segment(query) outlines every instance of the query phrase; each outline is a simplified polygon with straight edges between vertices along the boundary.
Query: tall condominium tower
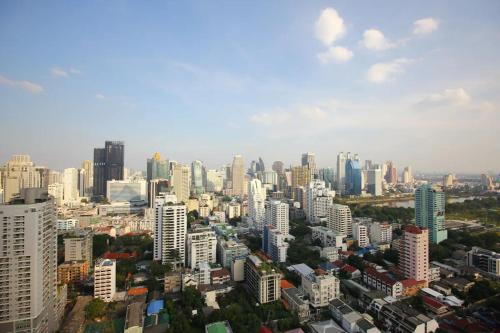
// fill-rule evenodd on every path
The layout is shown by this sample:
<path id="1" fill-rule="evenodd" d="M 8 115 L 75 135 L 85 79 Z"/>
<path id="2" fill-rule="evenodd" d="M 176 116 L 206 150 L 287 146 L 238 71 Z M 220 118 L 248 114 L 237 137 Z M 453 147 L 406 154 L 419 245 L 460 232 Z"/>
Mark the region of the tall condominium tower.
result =
<path id="1" fill-rule="evenodd" d="M 54 203 L 43 189 L 28 188 L 21 191 L 21 198 L 12 200 L 10 204 L 0 205 L 0 222 L 3 226 L 0 230 L 0 270 L 1 274 L 0 293 L 0 332 L 54 332 L 58 325 L 55 312 L 57 287 L 57 237 L 56 214 Z"/>
<path id="2" fill-rule="evenodd" d="M 362 174 L 361 167 L 358 160 L 354 159 L 348 159 L 345 166 L 345 192 L 350 195 L 361 195 L 362 189 Z"/>
<path id="3" fill-rule="evenodd" d="M 335 192 L 330 190 L 325 186 L 325 182 L 317 179 L 311 181 L 305 189 L 304 192 L 305 193 L 304 208 L 306 214 L 306 218 L 311 224 L 325 222 L 327 219 L 328 211 L 328 207 L 332 205 Z"/>
<path id="4" fill-rule="evenodd" d="M 202 161 L 197 160 L 192 162 L 191 167 L 191 171 L 192 189 L 193 193 L 197 194 L 201 194 L 205 192 L 206 185 L 207 179 L 206 171 Z"/>
<path id="5" fill-rule="evenodd" d="M 199 264 L 204 262 L 207 263 L 212 264 L 216 262 L 217 242 L 217 238 L 215 232 L 209 227 L 202 228 L 197 228 L 191 231 L 187 235 L 186 243 L 187 251 L 187 266 L 191 268 L 197 268 Z"/>
<path id="6" fill-rule="evenodd" d="M 446 239 L 447 239 L 447 231 L 444 224 L 445 218 L 445 195 L 443 191 L 428 184 L 424 184 L 417 188 L 415 195 L 415 209 L 416 225 L 421 228 L 429 228 L 429 241 L 432 243 L 437 244 Z"/>
<path id="7" fill-rule="evenodd" d="M 94 148 L 94 160 L 93 183 L 93 196 L 106 196 L 106 185 L 109 180 L 124 180 L 124 141 L 105 141 L 105 148 Z"/>
<path id="8" fill-rule="evenodd" d="M 3 201 L 8 203 L 11 199 L 19 195 L 22 189 L 27 188 L 41 187 L 42 185 L 40 174 L 37 170 L 29 155 L 13 155 L 6 165 L 3 173 L 2 171 L 2 179 L 0 182 L 2 184 L 4 192 L 4 199 Z"/>
<path id="9" fill-rule="evenodd" d="M 190 171 L 189 167 L 180 164 L 176 164 L 173 168 L 172 181 L 173 192 L 174 192 L 179 202 L 187 203 L 190 195 Z"/>
<path id="10" fill-rule="evenodd" d="M 310 183 L 311 179 L 311 174 L 310 170 L 308 166 L 296 166 L 292 168 L 291 182 L 293 188 L 302 187 L 300 186 L 304 187 L 306 186 Z"/>
<path id="11" fill-rule="evenodd" d="M 379 169 L 378 167 L 367 170 L 367 192 L 374 196 L 381 196 L 382 194 L 382 172 L 380 168 Z"/>
<path id="12" fill-rule="evenodd" d="M 336 184 L 336 189 L 339 193 L 340 194 L 344 193 L 345 189 L 345 173 L 346 155 L 342 152 L 337 155 L 337 163 Z"/>
<path id="13" fill-rule="evenodd" d="M 82 162 L 81 168 L 84 172 L 84 176 L 83 183 L 79 185 L 81 185 L 81 192 L 83 192 L 83 196 L 89 197 L 92 195 L 93 177 L 93 168 L 92 161 L 88 160 L 86 160 Z"/>
<path id="14" fill-rule="evenodd" d="M 111 259 L 104 259 L 100 258 L 102 259 L 97 260 L 94 269 L 94 297 L 99 298 L 106 302 L 109 302 L 113 301 L 116 291 L 116 261 Z"/>
<path id="15" fill-rule="evenodd" d="M 64 202 L 69 202 L 77 200 L 79 196 L 78 185 L 79 181 L 79 171 L 75 168 L 68 168 L 64 169 L 63 178 L 63 196 Z"/>
<path id="16" fill-rule="evenodd" d="M 169 160 L 161 160 L 161 155 L 157 152 L 152 156 L 154 157 L 147 159 L 147 180 L 149 181 L 157 179 L 170 179 Z"/>
<path id="17" fill-rule="evenodd" d="M 248 184 L 248 214 L 251 220 L 255 229 L 259 231 L 263 230 L 265 214 L 265 204 L 266 194 L 261 182 L 259 179 L 252 179 Z"/>
<path id="18" fill-rule="evenodd" d="M 244 194 L 244 161 L 242 156 L 241 155 L 237 155 L 233 157 L 232 170 L 232 194 L 236 196 L 243 196 Z"/>
<path id="19" fill-rule="evenodd" d="M 265 214 L 266 216 L 265 221 L 265 225 L 270 225 L 279 231 L 286 237 L 289 235 L 289 204 L 285 203 L 278 200 L 271 200 L 266 207 Z"/>
<path id="20" fill-rule="evenodd" d="M 164 263 L 170 262 L 176 266 L 184 264 L 186 254 L 185 250 L 187 227 L 187 209 L 186 205 L 177 203 L 177 199 L 175 195 L 166 195 L 163 197 L 157 198 L 155 204 L 154 260 L 160 260 Z"/>
<path id="21" fill-rule="evenodd" d="M 302 154 L 301 163 L 302 166 L 306 166 L 309 168 L 311 175 L 311 179 L 314 179 L 317 175 L 317 170 L 315 158 L 315 154 L 313 153 L 311 153 L 307 152 L 309 153 L 304 153 Z"/>
<path id="22" fill-rule="evenodd" d="M 385 179 L 387 183 L 392 184 L 397 184 L 398 180 L 397 170 L 395 166 L 392 161 L 386 161 L 387 169 L 385 176 Z"/>
<path id="23" fill-rule="evenodd" d="M 337 232 L 337 233 L 349 236 L 352 235 L 352 217 L 350 209 L 347 205 L 334 204 L 329 207 L 327 223 L 327 227 Z"/>
<path id="24" fill-rule="evenodd" d="M 413 182 L 413 178 L 411 166 L 407 166 L 406 168 L 405 166 L 402 177 L 403 183 L 408 184 Z"/>
<path id="25" fill-rule="evenodd" d="M 415 226 L 411 225 L 405 228 L 400 242 L 399 261 L 399 266 L 405 277 L 419 281 L 423 280 L 428 281 L 429 257 L 429 249 L 428 244 L 429 242 L 428 229 L 421 229 Z"/>

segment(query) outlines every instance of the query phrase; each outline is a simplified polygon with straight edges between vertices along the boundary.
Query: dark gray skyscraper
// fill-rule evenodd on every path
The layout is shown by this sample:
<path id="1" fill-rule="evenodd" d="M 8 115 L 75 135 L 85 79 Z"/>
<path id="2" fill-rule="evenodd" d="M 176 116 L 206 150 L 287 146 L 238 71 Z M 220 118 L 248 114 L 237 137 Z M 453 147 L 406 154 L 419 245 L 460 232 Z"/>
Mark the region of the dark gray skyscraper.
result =
<path id="1" fill-rule="evenodd" d="M 124 141 L 105 141 L 105 148 L 94 148 L 94 167 L 93 192 L 94 196 L 106 196 L 106 182 L 109 180 L 123 180 L 124 170 Z"/>

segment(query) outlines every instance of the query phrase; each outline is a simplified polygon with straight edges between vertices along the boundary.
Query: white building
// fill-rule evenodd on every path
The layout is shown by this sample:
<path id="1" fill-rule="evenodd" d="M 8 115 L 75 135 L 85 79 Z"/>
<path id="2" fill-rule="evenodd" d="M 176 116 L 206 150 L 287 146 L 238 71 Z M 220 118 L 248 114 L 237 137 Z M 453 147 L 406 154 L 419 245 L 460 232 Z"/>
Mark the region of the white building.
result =
<path id="1" fill-rule="evenodd" d="M 341 234 L 349 236 L 352 235 L 352 217 L 350 209 L 347 205 L 334 204 L 329 207 L 328 214 L 327 227 Z"/>
<path id="2" fill-rule="evenodd" d="M 204 262 L 211 263 L 215 263 L 216 261 L 217 239 L 214 231 L 213 231 L 208 227 L 204 228 L 198 228 L 189 232 L 187 235 L 187 266 L 193 268 L 197 267 L 199 263 Z"/>
<path id="3" fill-rule="evenodd" d="M 255 229 L 259 231 L 263 230 L 265 214 L 265 202 L 266 194 L 259 179 L 252 179 L 248 184 L 248 214 L 252 224 Z"/>
<path id="4" fill-rule="evenodd" d="M 227 217 L 228 219 L 237 218 L 241 216 L 241 206 L 239 203 L 235 202 L 232 202 L 227 205 L 226 210 Z"/>
<path id="5" fill-rule="evenodd" d="M 175 194 L 179 203 L 187 203 L 189 199 L 191 182 L 190 177 L 191 173 L 190 172 L 190 168 L 187 166 L 177 164 L 173 166 L 172 177 L 171 179 L 173 191 Z"/>
<path id="6" fill-rule="evenodd" d="M 170 262 L 176 265 L 185 263 L 185 248 L 187 228 L 187 210 L 186 205 L 177 203 L 177 199 L 175 195 L 166 195 L 156 199 L 155 206 L 155 223 L 154 256 L 154 260 L 160 260 L 164 263 Z"/>
<path id="7" fill-rule="evenodd" d="M 363 248 L 369 245 L 370 243 L 368 235 L 368 227 L 364 224 L 361 222 L 356 222 L 352 224 L 353 239 L 357 241 L 359 247 Z"/>
<path id="8" fill-rule="evenodd" d="M 78 187 L 78 177 L 79 173 L 77 168 L 68 168 L 64 169 L 63 178 L 63 198 L 65 203 L 68 202 L 77 201 L 79 196 Z"/>
<path id="9" fill-rule="evenodd" d="M 339 279 L 331 274 L 317 275 L 314 273 L 307 275 L 301 275 L 302 280 L 301 284 L 301 288 L 305 295 L 307 295 L 311 306 L 316 307 L 324 307 L 328 306 L 329 302 L 335 298 L 338 298 L 340 294 L 340 286 Z"/>
<path id="10" fill-rule="evenodd" d="M 372 242 L 377 244 L 382 243 L 391 243 L 392 241 L 392 227 L 391 225 L 387 223 L 373 222 L 369 227 L 370 234 L 370 238 Z"/>
<path id="11" fill-rule="evenodd" d="M 224 177 L 222 173 L 218 170 L 212 169 L 207 171 L 207 192 L 218 192 L 222 191 L 224 182 Z"/>
<path id="12" fill-rule="evenodd" d="M 110 302 L 113 301 L 116 291 L 116 261 L 111 259 L 98 259 L 94 267 L 94 297 L 99 298 L 106 302 Z"/>
<path id="13" fill-rule="evenodd" d="M 286 262 L 288 247 L 289 249 L 289 244 L 286 242 L 287 236 L 272 226 L 265 226 L 264 228 L 262 241 L 263 247 L 264 252 L 271 258 L 276 262 Z"/>
<path id="14" fill-rule="evenodd" d="M 312 232 L 311 237 L 313 241 L 317 239 L 320 241 L 323 247 L 332 247 L 345 250 L 347 248 L 346 241 L 346 234 L 342 234 L 338 232 L 323 226 L 310 227 Z"/>
<path id="15" fill-rule="evenodd" d="M 62 206 L 63 202 L 64 191 L 64 187 L 62 183 L 54 183 L 48 185 L 48 191 L 49 195 L 53 196 L 55 202 L 57 206 Z"/>
<path id="16" fill-rule="evenodd" d="M 13 204 L 0 205 L 0 221 L 1 225 L 0 250 L 0 332 L 20 332 L 22 327 L 24 332 L 55 332 L 58 327 L 55 310 L 57 290 L 57 243 L 56 214 L 53 201 L 43 194 L 43 190 L 30 188 L 22 190 L 23 202 L 17 202 Z"/>
<path id="17" fill-rule="evenodd" d="M 289 234 L 289 204 L 285 203 L 278 200 L 272 200 L 267 203 L 265 225 L 271 225 L 278 230 L 287 237 Z"/>
<path id="18" fill-rule="evenodd" d="M 335 192 L 327 188 L 324 181 L 319 180 L 315 180 L 311 181 L 305 190 L 305 207 L 304 207 L 307 219 L 311 224 L 315 223 L 319 223 L 323 222 L 327 220 L 328 211 L 328 207 L 332 205 Z"/>
<path id="19" fill-rule="evenodd" d="M 127 180 L 115 180 L 107 181 L 107 197 L 110 202 L 123 202 L 142 201 L 146 202 L 148 200 L 147 195 L 147 181 L 143 179 L 131 179 Z"/>
<path id="20" fill-rule="evenodd" d="M 57 222 L 57 230 L 60 232 L 64 232 L 68 231 L 73 230 L 78 226 L 78 220 L 76 219 L 58 219 Z"/>
<path id="21" fill-rule="evenodd" d="M 252 295 L 256 297 L 259 303 L 262 304 L 279 300 L 281 296 L 280 281 L 282 277 L 281 273 L 268 263 L 264 263 L 261 259 L 253 255 L 249 255 L 246 259 L 244 270 L 246 284 Z"/>

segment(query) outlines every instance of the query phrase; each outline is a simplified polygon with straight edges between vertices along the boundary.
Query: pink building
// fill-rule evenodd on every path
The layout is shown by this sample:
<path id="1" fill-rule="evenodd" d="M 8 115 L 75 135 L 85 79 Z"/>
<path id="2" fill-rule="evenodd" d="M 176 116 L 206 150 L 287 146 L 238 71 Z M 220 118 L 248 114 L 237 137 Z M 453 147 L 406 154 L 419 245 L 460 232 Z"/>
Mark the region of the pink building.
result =
<path id="1" fill-rule="evenodd" d="M 399 263 L 400 269 L 406 278 L 420 281 L 425 280 L 427 285 L 429 265 L 428 229 L 421 229 L 415 226 L 411 225 L 404 229 L 400 244 L 400 256 Z"/>

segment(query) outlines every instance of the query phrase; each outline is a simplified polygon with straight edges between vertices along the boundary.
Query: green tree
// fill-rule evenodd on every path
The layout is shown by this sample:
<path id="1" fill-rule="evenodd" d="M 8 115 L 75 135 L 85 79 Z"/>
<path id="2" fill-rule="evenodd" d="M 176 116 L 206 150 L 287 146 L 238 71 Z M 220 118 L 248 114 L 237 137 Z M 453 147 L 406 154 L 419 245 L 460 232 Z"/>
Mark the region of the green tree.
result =
<path id="1" fill-rule="evenodd" d="M 97 258 L 101 256 L 107 251 L 109 250 L 109 246 L 113 243 L 113 238 L 108 235 L 104 234 L 93 235 L 93 254 L 94 258 Z"/>
<path id="2" fill-rule="evenodd" d="M 352 255 L 347 258 L 346 262 L 351 265 L 355 267 L 361 271 L 361 272 L 364 271 L 364 267 L 363 260 L 361 257 L 354 255 Z"/>
<path id="3" fill-rule="evenodd" d="M 86 305 L 84 310 L 85 312 L 85 317 L 88 319 L 92 320 L 97 318 L 102 317 L 106 314 L 106 304 L 102 299 L 98 298 L 94 298 Z"/>
<path id="4" fill-rule="evenodd" d="M 165 264 L 161 264 L 163 263 L 157 261 L 153 261 L 150 266 L 150 273 L 155 277 L 163 277 L 165 274 L 166 273 L 171 271 L 172 269 L 172 265 L 169 263 Z"/>

